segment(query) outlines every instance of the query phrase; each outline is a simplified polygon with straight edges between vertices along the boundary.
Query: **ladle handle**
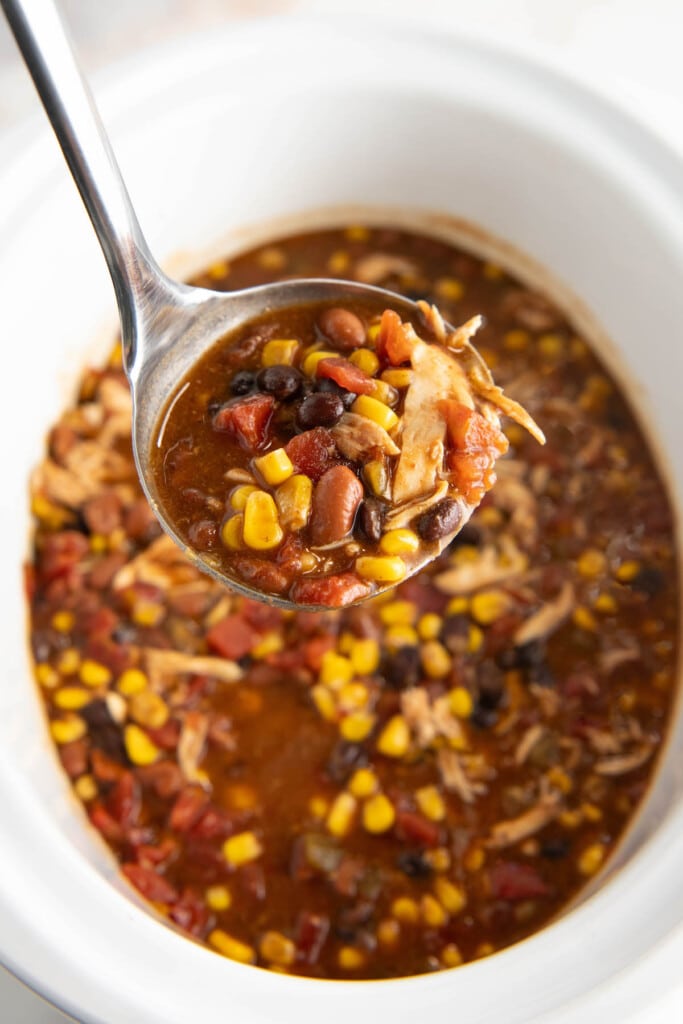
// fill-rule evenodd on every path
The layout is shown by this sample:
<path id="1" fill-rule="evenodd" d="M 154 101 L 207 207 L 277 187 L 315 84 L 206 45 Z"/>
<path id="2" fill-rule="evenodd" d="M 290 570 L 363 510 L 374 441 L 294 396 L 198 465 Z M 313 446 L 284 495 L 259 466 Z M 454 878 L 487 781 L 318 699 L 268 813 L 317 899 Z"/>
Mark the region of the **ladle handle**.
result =
<path id="1" fill-rule="evenodd" d="M 0 0 L 1 5 L 58 140 L 95 230 L 105 256 L 113 282 L 120 314 L 127 366 L 132 365 L 138 318 L 144 313 L 147 292 L 152 281 L 162 276 L 148 249 L 110 143 L 89 89 L 80 69 L 65 28 L 53 0 Z"/>

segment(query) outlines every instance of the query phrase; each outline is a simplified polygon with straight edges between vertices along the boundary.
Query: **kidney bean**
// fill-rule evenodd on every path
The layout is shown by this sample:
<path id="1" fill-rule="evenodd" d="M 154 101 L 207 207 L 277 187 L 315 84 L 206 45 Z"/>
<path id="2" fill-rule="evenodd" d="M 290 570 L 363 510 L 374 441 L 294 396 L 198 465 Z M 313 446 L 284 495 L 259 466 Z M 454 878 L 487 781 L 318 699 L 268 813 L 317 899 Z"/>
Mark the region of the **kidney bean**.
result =
<path id="1" fill-rule="evenodd" d="M 363 497 L 363 487 L 353 472 L 347 466 L 339 465 L 331 468 L 322 476 L 313 493 L 310 527 L 312 543 L 317 546 L 330 544 L 340 540 L 351 531 L 358 507 Z"/>
<path id="2" fill-rule="evenodd" d="M 341 417 L 344 411 L 344 403 L 337 393 L 317 392 L 306 397 L 298 407 L 296 417 L 297 426 L 304 431 L 316 427 L 330 427 L 335 425 Z"/>
<path id="3" fill-rule="evenodd" d="M 192 547 L 200 551 L 210 550 L 216 546 L 218 542 L 218 527 L 216 523 L 210 520 L 202 519 L 191 523 L 188 529 L 188 539 Z"/>
<path id="4" fill-rule="evenodd" d="M 293 366 L 283 365 L 274 365 L 260 371 L 256 379 L 260 389 L 273 395 L 276 399 L 283 401 L 292 398 L 299 393 L 303 380 L 301 372 Z"/>
<path id="5" fill-rule="evenodd" d="M 250 371 L 239 371 L 232 379 L 230 383 L 230 390 L 233 395 L 238 396 L 243 396 L 248 394 L 253 391 L 256 385 L 256 375 Z"/>
<path id="6" fill-rule="evenodd" d="M 415 528 L 422 539 L 428 542 L 435 542 L 445 537 L 456 530 L 462 517 L 460 506 L 454 499 L 444 498 L 417 518 Z"/>
<path id="7" fill-rule="evenodd" d="M 122 872 L 139 892 L 147 899 L 154 902 L 173 903 L 178 899 L 178 893 L 171 884 L 152 869 L 133 863 L 122 864 Z"/>
<path id="8" fill-rule="evenodd" d="M 377 500 L 370 498 L 366 498 L 362 503 L 359 510 L 359 524 L 363 533 L 368 540 L 373 543 L 378 543 L 381 537 L 382 532 L 383 510 L 381 504 Z"/>
<path id="9" fill-rule="evenodd" d="M 350 311 L 342 308 L 334 307 L 322 312 L 318 319 L 318 326 L 325 336 L 339 349 L 348 350 L 360 347 L 365 343 L 366 335 L 365 327 L 359 317 Z"/>
<path id="10" fill-rule="evenodd" d="M 287 591 L 291 583 L 291 577 L 283 568 L 261 558 L 241 553 L 233 562 L 236 573 L 243 580 L 260 590 L 275 593 L 283 593 Z"/>
<path id="11" fill-rule="evenodd" d="M 306 605 L 321 605 L 329 607 L 342 607 L 362 599 L 370 593 L 371 585 L 362 580 L 354 573 L 349 572 L 326 577 L 304 578 L 297 580 L 292 587 L 291 596 L 292 600 L 299 604 Z"/>

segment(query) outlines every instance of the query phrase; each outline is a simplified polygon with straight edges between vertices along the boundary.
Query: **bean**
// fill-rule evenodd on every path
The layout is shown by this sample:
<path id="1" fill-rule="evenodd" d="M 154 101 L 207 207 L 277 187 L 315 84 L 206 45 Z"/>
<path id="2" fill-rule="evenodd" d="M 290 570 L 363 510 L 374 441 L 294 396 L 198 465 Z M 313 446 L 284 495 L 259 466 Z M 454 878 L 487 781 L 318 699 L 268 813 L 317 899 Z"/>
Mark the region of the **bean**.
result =
<path id="1" fill-rule="evenodd" d="M 316 392 L 330 394 L 338 396 L 346 409 L 349 409 L 357 397 L 357 394 L 349 391 L 343 388 L 333 380 L 326 378 L 321 378 L 316 381 L 315 388 Z"/>
<path id="2" fill-rule="evenodd" d="M 461 511 L 458 502 L 449 498 L 444 498 L 417 518 L 415 528 L 422 539 L 428 542 L 435 542 L 454 532 L 457 528 L 461 519 Z"/>
<path id="3" fill-rule="evenodd" d="M 366 538 L 373 543 L 378 543 L 381 537 L 382 532 L 383 510 L 381 504 L 377 501 L 371 498 L 366 498 L 362 503 L 359 512 L 359 524 Z"/>
<path id="4" fill-rule="evenodd" d="M 292 366 L 278 364 L 261 370 L 256 379 L 258 385 L 260 389 L 273 395 L 276 399 L 283 401 L 292 398 L 299 393 L 303 379 L 301 372 Z"/>
<path id="5" fill-rule="evenodd" d="M 232 379 L 230 383 L 230 390 L 233 395 L 240 396 L 248 394 L 254 389 L 256 382 L 256 378 L 254 373 L 249 371 L 239 371 Z"/>
<path id="6" fill-rule="evenodd" d="M 312 542 L 316 546 L 330 544 L 342 539 L 351 531 L 358 508 L 363 497 L 363 487 L 357 477 L 347 466 L 337 465 L 326 471 L 316 486 L 313 495 L 310 525 Z"/>
<path id="7" fill-rule="evenodd" d="M 360 347 L 365 343 L 366 335 L 364 326 L 360 318 L 350 311 L 337 307 L 333 307 L 322 312 L 318 320 L 318 326 L 325 336 L 339 349 L 348 350 Z"/>
<path id="8" fill-rule="evenodd" d="M 344 411 L 344 405 L 339 395 L 323 392 L 317 392 L 306 397 L 298 407 L 296 419 L 298 427 L 303 430 L 308 430 L 315 427 L 330 427 L 335 425 L 341 417 Z"/>
<path id="9" fill-rule="evenodd" d="M 213 548 L 217 545 L 218 537 L 218 528 L 216 523 L 210 520 L 202 519 L 193 522 L 189 527 L 188 532 L 188 539 L 192 547 L 200 551 L 209 550 Z"/>

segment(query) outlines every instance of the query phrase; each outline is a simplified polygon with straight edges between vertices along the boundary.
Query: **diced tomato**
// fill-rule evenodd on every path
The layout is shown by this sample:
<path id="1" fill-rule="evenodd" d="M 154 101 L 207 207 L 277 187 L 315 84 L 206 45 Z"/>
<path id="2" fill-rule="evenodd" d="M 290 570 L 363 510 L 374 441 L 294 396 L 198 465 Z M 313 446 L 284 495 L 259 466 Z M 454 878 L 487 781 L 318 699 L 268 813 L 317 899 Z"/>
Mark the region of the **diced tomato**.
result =
<path id="1" fill-rule="evenodd" d="M 446 420 L 448 432 L 448 439 L 451 445 L 459 451 L 478 451 L 492 449 L 500 454 L 504 454 L 508 447 L 508 441 L 503 433 L 496 425 L 489 422 L 480 413 L 453 399 L 449 399 L 442 402 L 440 408 Z"/>
<path id="2" fill-rule="evenodd" d="M 214 653 L 231 660 L 238 660 L 251 652 L 261 638 L 261 634 L 240 614 L 230 614 L 211 627 L 207 633 L 206 638 L 208 646 Z"/>
<path id="3" fill-rule="evenodd" d="M 59 755 L 63 766 L 70 778 L 74 779 L 88 771 L 88 743 L 84 738 L 64 745 L 59 748 Z"/>
<path id="4" fill-rule="evenodd" d="M 372 394 L 374 387 L 373 379 L 366 373 L 348 360 L 341 357 L 332 357 L 321 360 L 318 364 L 316 372 L 318 377 L 332 380 L 347 391 L 359 394 Z"/>
<path id="5" fill-rule="evenodd" d="M 494 865 L 489 874 L 490 885 L 494 898 L 511 901 L 525 900 L 549 895 L 549 888 L 538 872 L 532 865 L 511 861 L 501 861 Z"/>
<path id="6" fill-rule="evenodd" d="M 305 665 L 313 671 L 318 672 L 321 666 L 323 655 L 334 648 L 336 642 L 335 637 L 331 634 L 322 634 L 306 642 L 303 646 L 303 656 Z"/>
<path id="7" fill-rule="evenodd" d="M 292 599 L 298 604 L 319 605 L 330 607 L 341 607 L 355 602 L 368 595 L 371 589 L 370 585 L 352 572 L 347 572 L 326 577 L 310 578 L 302 578 L 296 581 L 292 589 Z"/>
<path id="8" fill-rule="evenodd" d="M 187 832 L 198 822 L 209 806 L 209 797 L 199 786 L 188 786 L 179 793 L 170 813 L 169 822 L 171 829 L 181 832 Z"/>
<path id="9" fill-rule="evenodd" d="M 305 910 L 299 916 L 297 924 L 295 941 L 300 958 L 308 965 L 313 965 L 317 963 L 321 952 L 330 930 L 330 922 L 328 917 Z"/>
<path id="10" fill-rule="evenodd" d="M 222 407 L 215 415 L 213 421 L 214 429 L 231 433 L 246 450 L 254 451 L 264 446 L 268 436 L 268 426 L 274 409 L 275 401 L 271 395 L 257 394 L 234 400 Z"/>
<path id="11" fill-rule="evenodd" d="M 331 873 L 330 880 L 336 891 L 341 895 L 347 897 L 353 897 L 356 893 L 360 882 L 365 872 L 365 867 L 363 861 L 351 855 L 344 855 L 336 869 Z"/>
<path id="12" fill-rule="evenodd" d="M 417 813 L 412 811 L 399 809 L 396 815 L 396 831 L 399 837 L 411 841 L 419 842 L 423 845 L 431 847 L 438 845 L 440 837 L 440 830 L 437 824 Z"/>
<path id="13" fill-rule="evenodd" d="M 451 483 L 464 498 L 471 504 L 478 504 L 482 497 L 495 483 L 496 477 L 494 466 L 495 459 L 488 449 L 484 451 L 469 451 L 465 452 L 451 451 L 448 456 L 447 463 L 451 478 Z"/>
<path id="14" fill-rule="evenodd" d="M 185 888 L 170 912 L 170 917 L 177 925 L 198 938 L 204 937 L 208 927 L 211 915 L 201 895 L 191 888 Z"/>
<path id="15" fill-rule="evenodd" d="M 109 843 L 118 843 L 122 842 L 124 835 L 122 828 L 114 819 L 104 807 L 101 803 L 97 802 L 91 806 L 89 813 L 89 817 L 92 824 L 102 835 Z"/>
<path id="16" fill-rule="evenodd" d="M 239 813 L 233 815 L 216 807 L 209 806 L 190 829 L 191 835 L 197 839 L 206 840 L 226 837 L 236 832 L 235 821 L 240 819 Z"/>
<path id="17" fill-rule="evenodd" d="M 400 597 L 415 604 L 421 613 L 430 612 L 442 613 L 449 599 L 448 595 L 440 593 L 432 586 L 420 582 L 420 576 L 413 576 L 400 585 Z"/>
<path id="18" fill-rule="evenodd" d="M 410 324 L 403 324 L 398 314 L 392 310 L 385 310 L 381 318 L 380 329 L 377 339 L 376 350 L 379 357 L 387 359 L 393 366 L 410 361 L 415 343 L 416 336 Z"/>
<path id="19" fill-rule="evenodd" d="M 171 751 L 175 751 L 179 742 L 181 729 L 179 721 L 175 719 L 169 719 L 164 725 L 158 728 L 147 728 L 147 734 L 154 744 L 164 750 Z"/>
<path id="20" fill-rule="evenodd" d="M 137 823 L 141 809 L 141 799 L 140 786 L 132 772 L 124 771 L 112 789 L 107 800 L 107 810 L 115 820 L 125 829 Z"/>
<path id="21" fill-rule="evenodd" d="M 113 610 L 105 605 L 102 605 L 93 613 L 84 618 L 82 622 L 82 628 L 84 633 L 90 638 L 108 638 L 119 623 L 119 618 Z"/>
<path id="22" fill-rule="evenodd" d="M 67 574 L 88 554 L 90 549 L 88 540 L 82 533 L 68 530 L 48 535 L 44 541 L 44 546 L 38 556 L 38 568 L 41 582 L 49 582 Z"/>
<path id="23" fill-rule="evenodd" d="M 104 782 L 114 782 L 118 781 L 126 770 L 123 765 L 109 756 L 100 749 L 94 748 L 91 752 L 91 763 L 93 773 L 98 780 Z"/>
<path id="24" fill-rule="evenodd" d="M 122 872 L 140 893 L 149 901 L 170 904 L 175 903 L 178 898 L 178 894 L 175 888 L 164 878 L 151 868 L 144 867 L 135 863 L 124 863 L 121 868 Z"/>
<path id="25" fill-rule="evenodd" d="M 166 836 L 159 842 L 155 844 L 149 844 L 145 843 L 138 845 L 135 849 L 135 853 L 137 861 L 142 867 L 153 867 L 163 863 L 169 861 L 178 850 L 178 842 L 170 836 Z"/>
<path id="26" fill-rule="evenodd" d="M 183 775 L 177 763 L 173 761 L 166 761 L 162 760 L 155 763 L 137 768 L 137 773 L 142 785 L 151 788 L 161 799 L 167 799 L 179 792 L 183 784 Z"/>
<path id="27" fill-rule="evenodd" d="M 240 613 L 253 628 L 259 630 L 266 632 L 275 629 L 280 625 L 283 613 L 281 609 L 265 603 L 247 598 L 243 598 L 240 607 Z"/>
<path id="28" fill-rule="evenodd" d="M 286 446 L 286 451 L 296 470 L 308 476 L 314 481 L 318 481 L 323 474 L 333 465 L 339 461 L 339 454 L 332 436 L 328 430 L 322 427 L 317 427 L 293 437 Z"/>

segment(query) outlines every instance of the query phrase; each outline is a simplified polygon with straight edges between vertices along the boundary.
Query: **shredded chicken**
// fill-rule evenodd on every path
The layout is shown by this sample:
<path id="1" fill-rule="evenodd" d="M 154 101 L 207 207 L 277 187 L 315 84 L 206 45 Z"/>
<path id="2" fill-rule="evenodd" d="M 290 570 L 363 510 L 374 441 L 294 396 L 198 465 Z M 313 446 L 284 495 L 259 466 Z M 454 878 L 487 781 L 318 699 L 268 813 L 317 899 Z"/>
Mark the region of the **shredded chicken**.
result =
<path id="1" fill-rule="evenodd" d="M 599 665 L 601 669 L 605 674 L 609 674 L 617 668 L 626 663 L 639 660 L 640 656 L 640 649 L 635 643 L 628 646 L 615 648 L 602 652 L 599 656 Z"/>
<path id="2" fill-rule="evenodd" d="M 233 661 L 219 657 L 192 655 L 179 651 L 157 648 L 143 648 L 142 653 L 151 686 L 163 688 L 164 681 L 167 677 L 181 674 L 206 675 L 226 683 L 232 683 L 242 678 L 243 672 L 239 665 Z"/>
<path id="3" fill-rule="evenodd" d="M 442 781 L 446 789 L 457 794 L 464 803 L 473 804 L 477 797 L 484 794 L 487 788 L 484 783 L 470 779 L 465 769 L 461 755 L 455 749 L 443 748 L 437 751 L 437 762 Z"/>
<path id="4" fill-rule="evenodd" d="M 69 470 L 58 465 L 50 459 L 45 459 L 35 471 L 32 477 L 31 486 L 33 493 L 40 493 L 50 500 L 74 510 L 78 509 L 89 499 L 96 496 L 100 491 L 100 486 L 96 481 L 86 482 Z"/>
<path id="5" fill-rule="evenodd" d="M 183 774 L 188 781 L 204 785 L 208 783 L 207 775 L 199 770 L 199 764 L 203 756 L 209 728 L 209 716 L 203 712 L 191 711 L 185 715 L 177 748 L 177 756 L 179 765 Z"/>
<path id="6" fill-rule="evenodd" d="M 520 646 L 551 634 L 560 626 L 571 613 L 575 604 L 575 593 L 573 585 L 566 581 L 556 599 L 548 602 L 521 625 L 513 636 L 513 642 L 516 646 Z"/>
<path id="7" fill-rule="evenodd" d="M 606 757 L 596 762 L 593 770 L 599 775 L 610 777 L 620 776 L 639 768 L 646 763 L 653 753 L 652 745 L 646 744 L 630 753 Z"/>
<path id="8" fill-rule="evenodd" d="M 437 575 L 434 581 L 439 590 L 450 595 L 464 595 L 494 584 L 509 580 L 522 574 L 528 568 L 528 559 L 511 541 L 506 547 L 505 552 L 500 552 L 493 546 L 484 547 L 475 561 L 467 562 L 452 567 Z"/>
<path id="9" fill-rule="evenodd" d="M 374 449 L 378 449 L 388 456 L 394 456 L 400 454 L 400 450 L 386 431 L 379 425 L 365 416 L 361 416 L 347 411 L 331 431 L 338 449 L 347 458 L 354 460 L 362 460 Z"/>
<path id="10" fill-rule="evenodd" d="M 376 285 L 391 276 L 406 277 L 415 277 L 418 272 L 416 265 L 405 258 L 386 253 L 376 252 L 362 257 L 356 264 L 354 270 L 355 279 L 366 284 Z"/>
<path id="11" fill-rule="evenodd" d="M 99 383 L 97 394 L 98 399 L 107 415 L 115 415 L 126 414 L 130 425 L 132 414 L 132 401 L 130 389 L 126 382 L 117 377 L 105 376 Z"/>
<path id="12" fill-rule="evenodd" d="M 538 506 L 534 493 L 514 472 L 516 460 L 504 459 L 498 465 L 498 478 L 495 490 L 495 506 L 501 510 L 509 513 L 509 530 L 526 546 L 533 545 L 538 534 Z"/>
<path id="13" fill-rule="evenodd" d="M 418 746 L 425 748 L 430 747 L 439 736 L 451 740 L 463 740 L 464 736 L 461 724 L 451 711 L 447 697 L 439 697 L 432 703 L 425 688 L 420 685 L 406 690 L 401 694 L 401 709 L 405 718 L 415 737 Z"/>
<path id="14" fill-rule="evenodd" d="M 449 486 L 445 480 L 440 480 L 432 494 L 428 497 L 408 502 L 398 506 L 385 517 L 385 529 L 398 529 L 409 525 L 412 521 L 447 495 Z"/>
<path id="15" fill-rule="evenodd" d="M 490 849 L 502 849 L 524 840 L 534 835 L 556 818 L 561 806 L 563 798 L 560 792 L 551 787 L 542 785 L 539 798 L 533 806 L 515 818 L 500 821 L 493 826 L 486 844 Z"/>
<path id="16" fill-rule="evenodd" d="M 178 547 L 167 535 L 163 534 L 154 541 L 144 550 L 119 570 L 113 580 L 113 589 L 123 589 L 135 583 L 142 582 L 158 586 L 165 591 L 176 585 L 193 582 L 205 579 L 207 588 L 211 587 L 210 581 L 206 579 L 191 565 Z"/>
<path id="17" fill-rule="evenodd" d="M 520 766 L 524 764 L 527 758 L 540 739 L 544 736 L 547 731 L 545 726 L 539 723 L 536 723 L 528 728 L 523 735 L 514 753 L 514 760 L 516 765 Z"/>
<path id="18" fill-rule="evenodd" d="M 597 754 L 602 755 L 617 754 L 621 752 L 621 744 L 615 735 L 611 732 L 594 727 L 588 726 L 584 726 L 582 731 L 591 747 Z"/>

